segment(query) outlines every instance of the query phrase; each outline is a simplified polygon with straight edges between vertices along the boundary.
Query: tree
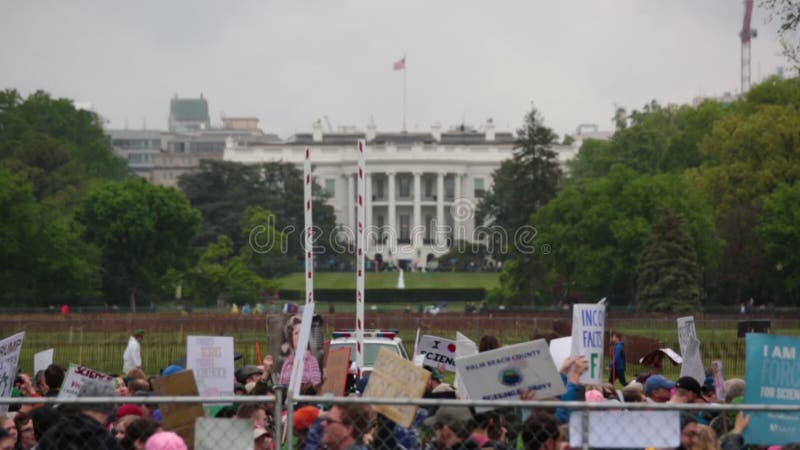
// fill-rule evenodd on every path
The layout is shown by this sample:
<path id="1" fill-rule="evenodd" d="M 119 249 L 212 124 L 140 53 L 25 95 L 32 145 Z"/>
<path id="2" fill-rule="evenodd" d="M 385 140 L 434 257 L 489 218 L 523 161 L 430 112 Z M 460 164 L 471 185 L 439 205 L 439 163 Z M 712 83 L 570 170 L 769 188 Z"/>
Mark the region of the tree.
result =
<path id="1" fill-rule="evenodd" d="M 638 310 L 680 313 L 689 313 L 700 309 L 701 290 L 699 281 L 700 271 L 692 238 L 685 229 L 685 218 L 667 208 L 657 211 L 651 229 L 650 236 L 644 245 L 637 268 L 636 304 Z"/>
<path id="2" fill-rule="evenodd" d="M 193 255 L 191 244 L 197 233 L 202 219 L 200 213 L 192 207 L 183 195 L 173 188 L 155 186 L 140 178 L 132 178 L 123 182 L 107 183 L 92 188 L 82 202 L 76 215 L 78 222 L 84 226 L 83 239 L 99 247 L 102 253 L 103 279 L 103 288 L 106 298 L 119 298 L 121 292 L 128 297 L 132 312 L 136 310 L 137 293 L 157 290 L 160 279 L 171 269 L 182 269 L 190 263 Z"/>
<path id="3" fill-rule="evenodd" d="M 196 244 L 205 245 L 216 240 L 218 235 L 226 235 L 232 238 L 236 252 L 248 243 L 249 233 L 241 233 L 242 219 L 249 207 L 258 207 L 270 212 L 274 222 L 270 225 L 282 233 L 287 244 L 285 253 L 291 260 L 302 261 L 302 231 L 304 227 L 303 198 L 303 181 L 302 172 L 290 163 L 245 164 L 222 161 L 202 161 L 199 172 L 182 176 L 179 180 L 179 186 L 190 201 L 203 215 L 204 223 Z M 315 183 L 313 217 L 315 227 L 321 230 L 320 239 L 317 243 L 326 253 L 334 251 L 328 238 L 336 227 L 334 209 L 326 203 L 327 198 L 322 189 Z M 265 276 L 272 276 L 292 271 L 303 264 L 273 266 L 277 273 L 260 273 Z"/>
<path id="4" fill-rule="evenodd" d="M 800 182 L 793 185 L 784 185 L 780 187 L 764 199 L 764 213 L 758 226 L 757 231 L 763 242 L 767 254 L 773 262 L 773 270 L 781 276 L 784 292 L 796 293 L 800 285 L 800 255 L 796 252 L 800 245 L 800 207 Z"/>
<path id="5" fill-rule="evenodd" d="M 0 297 L 5 304 L 45 305 L 51 302 L 71 302 L 97 299 L 100 287 L 99 251 L 83 242 L 68 218 L 36 202 L 30 182 L 0 166 L 0 256 L 0 283 L 3 287 Z"/>
<path id="6" fill-rule="evenodd" d="M 797 65 L 800 65 L 800 45 L 797 44 L 796 37 L 797 28 L 800 23 L 800 3 L 796 0 L 763 0 L 763 4 L 767 9 L 772 10 L 771 19 L 779 21 L 779 27 L 778 34 L 780 38 L 784 56 Z"/>
<path id="7" fill-rule="evenodd" d="M 477 222 L 489 222 L 503 230 L 510 236 L 522 227 L 528 224 L 530 215 L 557 195 L 562 174 L 556 154 L 551 147 L 557 142 L 557 135 L 543 124 L 543 119 L 534 107 L 526 116 L 523 128 L 519 129 L 512 159 L 503 162 L 493 174 L 493 188 L 481 200 L 478 206 Z M 492 246 L 495 253 L 506 250 L 500 246 Z"/>
<path id="8" fill-rule="evenodd" d="M 666 207 L 685 217 L 687 231 L 692 238 L 699 263 L 705 268 L 716 267 L 723 242 L 716 237 L 713 211 L 705 196 L 680 174 L 641 175 L 624 166 L 613 166 L 609 175 L 578 186 L 566 188 L 553 200 L 534 215 L 532 221 L 537 230 L 536 240 L 537 248 L 547 245 L 552 250 L 549 255 L 539 254 L 540 260 L 551 273 L 573 289 L 587 292 L 594 296 L 630 301 L 635 295 L 637 261 L 647 239 L 657 210 Z"/>

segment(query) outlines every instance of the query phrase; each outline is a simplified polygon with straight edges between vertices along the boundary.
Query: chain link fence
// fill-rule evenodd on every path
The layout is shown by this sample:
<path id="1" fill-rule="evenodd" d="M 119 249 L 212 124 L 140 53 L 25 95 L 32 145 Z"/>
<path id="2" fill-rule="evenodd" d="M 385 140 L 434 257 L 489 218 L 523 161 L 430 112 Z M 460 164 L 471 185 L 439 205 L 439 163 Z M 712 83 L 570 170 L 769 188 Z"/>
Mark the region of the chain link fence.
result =
<path id="1" fill-rule="evenodd" d="M 491 448 L 496 449 L 631 448 L 692 448 L 738 450 L 752 444 L 764 445 L 800 442 L 800 406 L 707 404 L 666 404 L 605 402 L 595 403 L 547 401 L 466 401 L 447 399 L 388 399 L 297 396 L 284 401 L 284 391 L 280 389 L 270 396 L 195 397 L 0 398 L 0 411 L 7 408 L 13 411 L 0 417 L 0 450 L 97 449 L 180 449 L 182 444 L 198 450 L 362 448 L 389 450 L 394 449 Z M 758 414 L 773 422 L 754 430 L 749 421 Z"/>

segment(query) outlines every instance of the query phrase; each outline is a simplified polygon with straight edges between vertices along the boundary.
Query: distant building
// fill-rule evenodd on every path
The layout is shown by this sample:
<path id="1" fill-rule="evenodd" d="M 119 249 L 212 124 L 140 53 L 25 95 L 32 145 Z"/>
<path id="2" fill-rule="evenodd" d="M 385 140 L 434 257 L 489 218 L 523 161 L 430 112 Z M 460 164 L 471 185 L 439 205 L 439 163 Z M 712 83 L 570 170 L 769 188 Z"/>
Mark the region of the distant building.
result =
<path id="1" fill-rule="evenodd" d="M 137 175 L 145 178 L 150 179 L 154 167 L 155 157 L 160 151 L 162 147 L 162 141 L 161 132 L 157 130 L 107 130 L 107 134 L 110 138 L 114 153 L 126 160 L 131 171 Z"/>
<path id="2" fill-rule="evenodd" d="M 379 253 L 384 261 L 394 261 L 400 264 L 423 264 L 430 255 L 436 256 L 446 253 L 454 240 L 481 240 L 486 237 L 483 230 L 475 222 L 475 206 L 492 186 L 492 174 L 502 162 L 512 156 L 516 136 L 508 132 L 496 132 L 493 121 L 489 120 L 480 129 L 464 126 L 455 127 L 445 131 L 436 123 L 429 132 L 378 132 L 373 124 L 363 133 L 351 129 L 335 133 L 324 133 L 321 121 L 314 122 L 311 132 L 294 134 L 284 142 L 264 143 L 244 143 L 230 138 L 224 151 L 224 160 L 251 163 L 282 161 L 303 165 L 305 147 L 312 147 L 315 179 L 328 194 L 339 224 L 353 231 L 356 223 L 356 200 L 357 140 L 365 138 L 368 169 L 366 179 L 366 222 L 369 232 L 367 255 L 372 257 Z M 583 139 L 590 135 L 578 135 L 573 145 L 554 145 L 562 164 L 575 155 Z"/>

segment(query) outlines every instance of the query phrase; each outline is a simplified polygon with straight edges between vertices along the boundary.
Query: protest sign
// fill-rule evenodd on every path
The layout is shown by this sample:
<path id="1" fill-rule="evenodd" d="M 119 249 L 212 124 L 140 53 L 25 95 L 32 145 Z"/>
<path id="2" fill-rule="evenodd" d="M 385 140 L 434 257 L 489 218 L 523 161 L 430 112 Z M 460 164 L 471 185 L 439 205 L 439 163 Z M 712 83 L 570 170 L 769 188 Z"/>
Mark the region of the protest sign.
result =
<path id="1" fill-rule="evenodd" d="M 163 424 L 164 428 L 174 431 L 182 437 L 189 448 L 193 448 L 194 438 L 194 426 L 196 418 L 205 416 L 203 408 L 199 403 L 165 403 L 160 405 L 163 418 Z M 153 389 L 156 396 L 198 396 L 198 390 L 193 370 L 185 370 L 168 376 L 152 379 Z"/>
<path id="2" fill-rule="evenodd" d="M 19 359 L 25 335 L 24 331 L 3 339 L 0 343 L 0 397 L 5 398 L 11 396 L 14 385 L 14 381 L 17 374 Z M 4 415 L 8 409 L 8 404 L 2 404 L 0 407 L 0 415 Z"/>
<path id="3" fill-rule="evenodd" d="M 627 411 L 613 410 L 611 411 L 589 411 L 588 422 L 584 425 L 584 414 L 572 414 L 569 423 L 569 446 L 574 449 L 583 447 L 584 426 L 588 426 L 588 448 L 677 448 L 680 444 L 680 411 Z"/>
<path id="4" fill-rule="evenodd" d="M 587 358 L 588 368 L 581 376 L 580 380 L 581 384 L 597 384 L 602 383 L 604 344 L 606 305 L 602 304 L 575 304 L 573 308 L 572 331 L 572 345 L 571 356 L 576 357 L 583 355 Z"/>
<path id="5" fill-rule="evenodd" d="M 254 435 L 253 428 L 253 420 L 247 419 L 227 419 L 202 417 L 196 419 L 195 423 L 194 442 L 194 450 L 217 450 L 224 447 L 225 450 L 252 450 L 254 445 L 253 440 Z"/>
<path id="6" fill-rule="evenodd" d="M 557 396 L 567 391 L 555 366 L 547 344 L 544 339 L 527 342 L 504 347 L 470 356 L 455 359 L 457 372 L 463 381 L 471 399 L 492 400 L 520 398 L 520 390 L 535 391 L 535 399 L 543 399 Z"/>
<path id="7" fill-rule="evenodd" d="M 424 394 L 431 375 L 429 371 L 415 366 L 404 358 L 387 349 L 382 347 L 379 351 L 363 397 L 368 398 L 421 398 Z M 418 406 L 414 405 L 405 406 L 378 404 L 373 406 L 375 410 L 391 420 L 404 427 L 410 427 L 414 420 Z"/>
<path id="8" fill-rule="evenodd" d="M 549 349 L 555 365 L 557 369 L 560 369 L 566 359 L 570 356 L 572 345 L 572 337 L 563 337 L 550 340 Z"/>
<path id="9" fill-rule="evenodd" d="M 87 367 L 71 363 L 65 374 L 65 377 L 57 398 L 76 398 L 83 384 L 91 380 L 97 380 L 101 382 L 105 382 L 113 386 L 114 384 L 114 378 L 109 375 L 92 369 Z"/>
<path id="10" fill-rule="evenodd" d="M 38 373 L 41 370 L 45 370 L 48 366 L 52 364 L 54 355 L 54 350 L 55 349 L 51 348 L 46 350 L 41 351 L 34 354 L 34 374 Z"/>
<path id="11" fill-rule="evenodd" d="M 464 335 L 459 332 L 456 332 L 456 358 L 474 355 L 478 353 L 478 347 L 476 343 Z M 459 394 L 459 397 L 464 400 L 468 400 L 470 398 L 463 381 L 456 371 L 454 383 L 456 390 Z"/>
<path id="12" fill-rule="evenodd" d="M 328 351 L 326 360 L 325 371 L 326 376 L 321 389 L 321 394 L 331 394 L 335 396 L 344 396 L 346 387 L 347 375 L 350 366 L 351 354 L 351 347 L 347 346 L 334 349 Z"/>
<path id="13" fill-rule="evenodd" d="M 195 376 L 195 380 L 201 396 L 218 396 L 233 395 L 234 361 L 234 342 L 232 337 L 216 336 L 187 336 L 187 369 L 191 369 Z"/>
<path id="14" fill-rule="evenodd" d="M 454 362 L 456 355 L 457 346 L 455 341 L 430 335 L 422 335 L 419 340 L 416 354 L 424 356 L 423 365 L 438 369 L 441 364 L 446 371 L 455 372 L 455 367 Z"/>
<path id="15" fill-rule="evenodd" d="M 797 405 L 800 401 L 800 341 L 800 337 L 792 337 L 753 333 L 746 335 L 746 375 L 745 404 Z M 782 445 L 800 441 L 800 412 L 752 412 L 750 423 L 745 432 L 744 441 L 751 445 Z"/>
<path id="16" fill-rule="evenodd" d="M 680 376 L 690 376 L 698 381 L 702 385 L 705 379 L 705 371 L 700 352 L 700 342 L 696 335 L 695 322 L 693 316 L 682 317 L 677 319 L 678 333 L 680 348 L 683 360 Z"/>

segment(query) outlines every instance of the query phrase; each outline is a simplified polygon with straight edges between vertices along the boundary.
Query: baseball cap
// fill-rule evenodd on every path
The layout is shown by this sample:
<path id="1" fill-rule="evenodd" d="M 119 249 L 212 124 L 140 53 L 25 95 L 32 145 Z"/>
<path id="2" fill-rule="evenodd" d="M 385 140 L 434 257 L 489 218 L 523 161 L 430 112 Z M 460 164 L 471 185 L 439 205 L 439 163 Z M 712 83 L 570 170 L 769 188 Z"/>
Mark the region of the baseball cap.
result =
<path id="1" fill-rule="evenodd" d="M 141 328 L 134 330 L 134 336 L 139 335 L 143 335 L 145 334 L 145 330 Z"/>
<path id="2" fill-rule="evenodd" d="M 660 375 L 651 375 L 647 380 L 645 384 L 645 394 L 648 395 L 654 390 L 662 388 L 667 389 L 671 389 L 675 387 L 675 383 L 670 381 L 664 377 Z"/>
<path id="3" fill-rule="evenodd" d="M 427 366 L 423 367 L 431 373 L 431 378 L 436 380 L 443 381 L 444 377 L 441 372 L 437 369 L 432 367 Z"/>
<path id="4" fill-rule="evenodd" d="M 294 427 L 296 431 L 302 432 L 309 428 L 316 420 L 320 414 L 320 410 L 313 406 L 304 406 L 295 411 L 294 416 Z"/>
<path id="5" fill-rule="evenodd" d="M 245 383 L 250 376 L 256 374 L 263 374 L 263 371 L 255 365 L 246 365 L 236 370 L 235 374 L 235 378 L 241 383 Z"/>
<path id="6" fill-rule="evenodd" d="M 427 426 L 432 427 L 438 424 L 447 426 L 457 434 L 462 431 L 471 429 L 474 418 L 468 407 L 456 406 L 440 406 L 434 415 L 425 419 L 423 423 Z"/>
<path id="7" fill-rule="evenodd" d="M 683 376 L 678 379 L 675 384 L 676 388 L 684 389 L 697 395 L 698 396 L 702 396 L 701 387 L 697 380 L 690 376 Z"/>
<path id="8" fill-rule="evenodd" d="M 143 415 L 143 411 L 139 406 L 132 404 L 123 404 L 117 408 L 116 416 L 118 419 L 124 417 L 128 415 L 132 415 L 140 417 Z"/>
<path id="9" fill-rule="evenodd" d="M 180 372 L 184 370 L 184 368 L 178 365 L 170 365 L 164 369 L 161 375 L 164 376 L 168 376 Z"/>
<path id="10" fill-rule="evenodd" d="M 265 435 L 269 435 L 271 438 L 271 434 L 270 431 L 266 430 L 265 428 L 257 427 L 255 429 L 254 427 L 253 436 L 254 434 L 253 440 L 256 440 L 260 438 Z"/>

